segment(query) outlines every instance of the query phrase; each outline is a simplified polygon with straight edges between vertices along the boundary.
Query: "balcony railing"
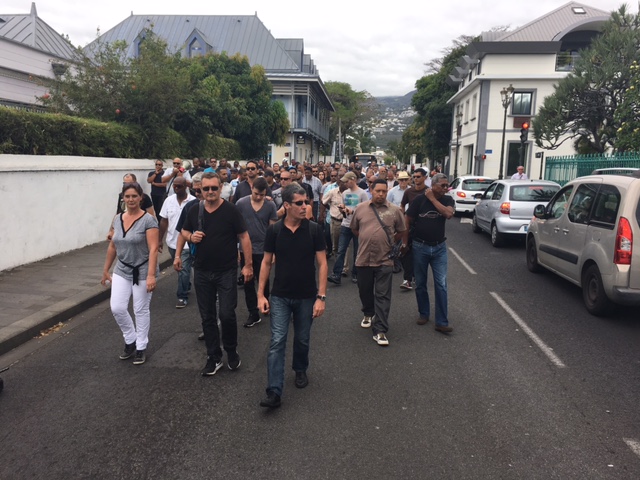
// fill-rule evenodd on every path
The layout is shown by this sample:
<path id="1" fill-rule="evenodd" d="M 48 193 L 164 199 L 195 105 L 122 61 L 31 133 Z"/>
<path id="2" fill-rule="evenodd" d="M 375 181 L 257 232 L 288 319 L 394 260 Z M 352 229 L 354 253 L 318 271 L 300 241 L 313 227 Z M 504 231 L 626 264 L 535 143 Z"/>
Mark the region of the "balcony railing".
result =
<path id="1" fill-rule="evenodd" d="M 579 53 L 563 52 L 557 52 L 556 64 L 555 71 L 569 72 L 573 71 L 576 62 L 580 57 Z"/>

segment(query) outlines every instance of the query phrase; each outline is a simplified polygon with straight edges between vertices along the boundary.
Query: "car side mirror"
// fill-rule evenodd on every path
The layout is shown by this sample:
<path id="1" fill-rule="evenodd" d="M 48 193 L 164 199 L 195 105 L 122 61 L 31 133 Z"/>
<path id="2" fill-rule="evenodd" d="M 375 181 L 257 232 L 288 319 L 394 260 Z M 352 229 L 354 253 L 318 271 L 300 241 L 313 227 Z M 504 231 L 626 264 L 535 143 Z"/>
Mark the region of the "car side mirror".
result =
<path id="1" fill-rule="evenodd" d="M 547 218 L 546 209 L 544 205 L 536 205 L 534 209 L 534 217 L 539 219 L 543 219 Z"/>

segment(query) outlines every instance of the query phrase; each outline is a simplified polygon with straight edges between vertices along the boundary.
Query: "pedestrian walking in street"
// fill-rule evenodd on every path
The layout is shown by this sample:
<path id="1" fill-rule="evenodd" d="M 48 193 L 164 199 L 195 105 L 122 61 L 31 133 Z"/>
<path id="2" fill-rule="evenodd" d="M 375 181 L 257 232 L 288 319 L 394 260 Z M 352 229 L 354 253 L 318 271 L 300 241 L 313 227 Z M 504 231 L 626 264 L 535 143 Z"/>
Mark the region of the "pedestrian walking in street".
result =
<path id="1" fill-rule="evenodd" d="M 432 179 L 432 187 L 426 189 L 425 194 L 415 198 L 411 203 L 406 213 L 407 226 L 414 227 L 412 238 L 413 262 L 416 281 L 416 296 L 419 314 L 417 321 L 418 325 L 424 325 L 430 320 L 430 304 L 427 283 L 429 265 L 434 277 L 435 295 L 435 330 L 446 334 L 454 330 L 449 326 L 448 315 L 447 282 L 447 271 L 448 263 L 445 230 L 445 222 L 454 216 L 454 202 L 452 197 L 446 195 L 449 184 L 446 174 L 438 173 Z"/>
<path id="2" fill-rule="evenodd" d="M 424 194 L 427 188 L 425 182 L 428 177 L 427 171 L 422 168 L 416 168 L 412 174 L 414 185 L 409 188 L 405 189 L 401 202 L 401 208 L 406 213 L 409 205 L 414 199 Z M 414 279 L 412 239 L 413 228 L 408 225 L 409 230 L 408 249 L 401 258 L 401 262 L 403 271 L 403 281 L 400 286 L 401 290 L 408 291 L 412 290 L 412 283 Z"/>
<path id="3" fill-rule="evenodd" d="M 378 179 L 373 182 L 371 190 L 372 200 L 361 204 L 356 208 L 351 223 L 351 229 L 359 241 L 356 263 L 358 270 L 358 288 L 364 316 L 360 325 L 364 328 L 372 328 L 373 338 L 380 346 L 390 345 L 386 335 L 389 329 L 389 314 L 390 310 L 394 259 L 390 257 L 394 244 L 404 239 L 403 245 L 406 249 L 406 227 L 401 209 L 387 201 L 388 184 L 386 179 Z"/>
<path id="4" fill-rule="evenodd" d="M 308 386 L 307 370 L 309 365 L 309 351 L 311 327 L 314 319 L 321 316 L 325 310 L 327 275 L 326 246 L 322 230 L 315 222 L 306 219 L 308 202 L 306 189 L 295 183 L 284 188 L 282 194 L 283 203 L 286 213 L 284 218 L 268 228 L 265 241 L 258 293 L 258 304 L 262 313 L 266 314 L 270 312 L 271 322 L 271 338 L 267 361 L 268 379 L 265 398 L 260 402 L 261 406 L 269 408 L 279 407 L 284 386 L 285 353 L 290 321 L 293 315 L 294 336 L 292 368 L 295 372 L 295 384 L 298 389 Z M 275 277 L 270 299 L 265 298 L 264 293 L 275 255 Z M 319 286 L 316 286 L 316 263 L 318 268 Z"/>
<path id="5" fill-rule="evenodd" d="M 195 244 L 194 281 L 198 306 L 201 317 L 207 352 L 207 362 L 200 374 L 204 376 L 213 376 L 222 366 L 222 352 L 220 340 L 227 355 L 227 362 L 229 370 L 236 370 L 242 364 L 237 351 L 237 324 L 235 310 L 237 306 L 237 244 L 239 240 L 246 261 L 242 273 L 245 282 L 253 280 L 252 254 L 251 244 L 244 219 L 235 205 L 220 198 L 221 186 L 218 174 L 208 172 L 203 174 L 201 188 L 205 201 L 196 208 L 191 208 L 187 214 L 181 234 L 190 243 Z M 216 298 L 219 298 L 219 313 L 216 307 Z M 218 327 L 218 312 L 221 325 L 221 333 Z"/>
<path id="6" fill-rule="evenodd" d="M 125 360 L 134 357 L 133 364 L 138 365 L 145 363 L 150 325 L 150 304 L 152 293 L 155 289 L 158 272 L 157 260 L 159 237 L 157 219 L 141 208 L 143 193 L 141 186 L 137 182 L 124 184 L 122 191 L 127 210 L 115 217 L 113 225 L 114 233 L 108 248 L 102 275 L 101 284 L 105 286 L 111 282 L 111 293 L 110 304 L 112 313 L 122 332 L 125 343 L 125 348 L 119 359 Z M 133 296 L 135 323 L 128 311 L 129 300 Z M 112 276 L 109 272 L 116 258 L 117 262 Z"/>

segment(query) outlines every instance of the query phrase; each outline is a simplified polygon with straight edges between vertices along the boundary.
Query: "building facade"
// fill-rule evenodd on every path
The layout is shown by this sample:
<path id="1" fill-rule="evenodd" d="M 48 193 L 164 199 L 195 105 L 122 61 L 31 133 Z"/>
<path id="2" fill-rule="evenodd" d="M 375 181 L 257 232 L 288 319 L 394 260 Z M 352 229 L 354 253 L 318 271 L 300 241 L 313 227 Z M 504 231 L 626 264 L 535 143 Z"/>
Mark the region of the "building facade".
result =
<path id="1" fill-rule="evenodd" d="M 576 2 L 571 2 L 511 32 L 483 32 L 480 41 L 471 43 L 448 82 L 452 85 L 458 85 L 458 91 L 448 102 L 454 109 L 451 146 L 448 173 L 487 175 L 496 178 L 508 177 L 515 173 L 517 166 L 523 164 L 531 179 L 541 177 L 544 155 L 549 152 L 535 146 L 531 130 L 522 153 L 520 133 L 524 123 L 530 123 L 546 97 L 554 93 L 555 85 L 572 71 L 573 63 L 579 56 L 579 50 L 588 47 L 594 37 L 598 35 L 604 22 L 609 19 L 610 13 Z M 554 151 L 552 155 L 570 155 L 575 153 L 572 143 L 567 141 Z M 511 99 L 505 109 L 505 93 Z"/>

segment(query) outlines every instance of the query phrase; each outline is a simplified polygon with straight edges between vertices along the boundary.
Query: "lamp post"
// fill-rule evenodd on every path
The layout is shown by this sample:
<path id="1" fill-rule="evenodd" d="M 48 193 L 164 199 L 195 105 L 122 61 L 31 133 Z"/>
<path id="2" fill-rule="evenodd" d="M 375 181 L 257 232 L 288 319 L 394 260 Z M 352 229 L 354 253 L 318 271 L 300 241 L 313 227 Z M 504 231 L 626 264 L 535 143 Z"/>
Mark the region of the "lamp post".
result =
<path id="1" fill-rule="evenodd" d="M 454 181 L 458 176 L 458 167 L 459 149 L 460 143 L 459 145 L 459 140 L 461 132 L 462 124 L 462 119 L 463 115 L 461 111 L 458 111 L 455 116 L 456 120 L 456 149 L 454 169 Z"/>
<path id="2" fill-rule="evenodd" d="M 505 145 L 506 125 L 507 111 L 512 99 L 514 88 L 510 83 L 509 87 L 505 87 L 500 91 L 502 104 L 504 109 L 504 115 L 502 135 L 502 140 L 500 162 L 498 179 L 503 179 Z"/>

